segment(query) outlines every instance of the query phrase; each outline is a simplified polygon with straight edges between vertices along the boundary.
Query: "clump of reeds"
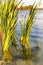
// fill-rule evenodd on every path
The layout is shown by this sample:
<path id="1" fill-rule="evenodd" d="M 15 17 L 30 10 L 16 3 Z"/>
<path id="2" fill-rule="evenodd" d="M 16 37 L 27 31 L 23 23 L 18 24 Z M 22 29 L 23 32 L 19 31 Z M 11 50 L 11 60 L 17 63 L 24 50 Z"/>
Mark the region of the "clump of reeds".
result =
<path id="1" fill-rule="evenodd" d="M 35 15 L 37 11 L 36 9 L 39 7 L 40 3 L 39 1 L 35 6 L 35 3 L 33 4 L 30 10 L 30 12 L 28 16 L 28 19 L 25 25 L 25 19 L 23 19 L 21 29 L 22 31 L 21 32 L 20 41 L 22 49 L 22 58 L 24 59 L 28 59 L 30 55 L 31 58 L 32 55 L 30 42 L 29 37 L 31 30 L 32 26 L 35 21 L 33 21 Z"/>
<path id="2" fill-rule="evenodd" d="M 11 59 L 12 57 L 9 51 L 10 41 L 11 40 L 13 45 L 17 44 L 16 43 L 15 35 L 14 31 L 15 29 L 15 25 L 17 21 L 18 13 L 18 11 L 16 11 L 18 5 L 19 3 L 20 5 L 21 0 L 18 4 L 18 1 L 19 0 L 0 0 L 0 25 L 1 29 L 0 32 L 2 29 L 3 35 L 3 41 L 2 39 L 3 43 L 2 41 L 3 51 L 5 59 Z M 16 48 L 15 45 L 14 47 Z M 1 34 L 2 34 L 2 33 L 1 32 Z"/>

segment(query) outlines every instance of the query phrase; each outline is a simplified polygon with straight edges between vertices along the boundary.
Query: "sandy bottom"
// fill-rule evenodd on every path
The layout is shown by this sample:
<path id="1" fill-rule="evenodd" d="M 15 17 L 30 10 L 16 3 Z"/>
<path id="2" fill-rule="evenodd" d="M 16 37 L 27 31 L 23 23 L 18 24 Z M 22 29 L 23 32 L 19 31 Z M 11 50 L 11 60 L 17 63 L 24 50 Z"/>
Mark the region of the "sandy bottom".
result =
<path id="1" fill-rule="evenodd" d="M 19 59 L 16 61 L 6 61 L 4 60 L 0 61 L 0 65 L 43 65 L 43 61 L 38 62 L 34 62 L 29 60 L 27 62 L 23 60 Z"/>

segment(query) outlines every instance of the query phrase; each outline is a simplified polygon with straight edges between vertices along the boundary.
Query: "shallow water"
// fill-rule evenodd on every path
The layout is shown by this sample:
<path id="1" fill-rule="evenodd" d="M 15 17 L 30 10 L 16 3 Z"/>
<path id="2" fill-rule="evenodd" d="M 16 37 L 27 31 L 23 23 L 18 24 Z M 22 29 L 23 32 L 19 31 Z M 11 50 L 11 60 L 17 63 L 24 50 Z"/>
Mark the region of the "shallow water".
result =
<path id="1" fill-rule="evenodd" d="M 34 63 L 32 65 L 35 65 L 35 63 L 36 63 L 36 65 L 43 65 L 43 10 L 38 10 L 36 15 L 35 15 L 34 20 L 35 20 L 35 23 L 33 25 L 31 30 L 31 33 L 30 33 L 30 42 L 32 47 L 34 47 L 40 44 L 40 51 L 38 52 L 37 57 L 35 58 L 36 59 L 36 61 L 32 61 L 31 63 Z M 17 35 L 17 37 L 19 37 L 18 30 L 21 29 L 21 22 L 23 18 L 25 18 L 26 15 L 26 21 L 27 21 L 28 15 L 29 14 L 29 11 L 28 10 L 27 11 L 25 10 L 24 11 L 22 10 L 20 12 L 18 17 L 18 21 L 17 21 L 18 23 L 17 23 L 17 26 L 15 31 L 16 31 L 16 35 Z M 37 60 L 36 58 L 38 58 L 39 60 Z M 36 62 L 36 61 L 38 61 Z M 18 39 L 19 40 L 19 39 Z M 35 62 L 35 63 L 34 62 Z M 30 65 L 31 65 L 31 64 Z"/>

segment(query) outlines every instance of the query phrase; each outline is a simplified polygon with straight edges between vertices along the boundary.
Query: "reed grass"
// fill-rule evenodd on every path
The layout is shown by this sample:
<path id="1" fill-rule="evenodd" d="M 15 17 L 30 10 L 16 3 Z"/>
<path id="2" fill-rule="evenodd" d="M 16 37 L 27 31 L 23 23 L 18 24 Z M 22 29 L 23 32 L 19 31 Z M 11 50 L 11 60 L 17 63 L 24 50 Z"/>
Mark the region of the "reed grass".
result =
<path id="1" fill-rule="evenodd" d="M 18 3 L 18 0 L 0 0 L 0 27 L 3 32 L 3 37 L 5 38 L 1 41 L 3 41 L 2 45 L 3 47 L 4 57 L 10 59 L 12 58 L 11 54 L 9 52 L 10 40 L 11 40 L 13 45 L 14 45 L 16 44 L 15 33 L 14 34 L 15 29 L 15 25 L 17 21 L 18 15 L 18 11 L 16 11 L 16 9 L 19 3 L 20 5 L 21 1 Z M 17 48 L 15 46 L 13 47 Z"/>
<path id="2" fill-rule="evenodd" d="M 32 56 L 32 52 L 29 50 L 31 50 L 31 46 L 30 42 L 29 37 L 31 30 L 32 27 L 34 22 L 35 22 L 34 19 L 35 16 L 37 11 L 36 9 L 39 7 L 40 3 L 40 0 L 35 6 L 35 3 L 33 4 L 30 10 L 30 12 L 28 16 L 28 18 L 26 24 L 25 23 L 25 17 L 22 22 L 21 29 L 22 31 L 21 32 L 20 41 L 22 49 L 22 56 L 24 60 L 25 58 L 25 60 L 29 58 L 29 56 Z"/>
<path id="3" fill-rule="evenodd" d="M 15 29 L 15 25 L 17 21 L 18 17 L 18 12 L 20 11 L 16 11 L 17 6 L 21 3 L 22 0 L 18 3 L 17 4 L 18 0 L 0 0 L 0 31 L 2 31 L 3 37 L 2 42 L 3 40 L 2 44 L 3 50 L 3 55 L 5 56 L 2 56 L 6 59 L 11 60 L 12 58 L 12 56 L 10 52 L 9 51 L 10 41 L 12 41 L 12 43 L 14 46 L 14 48 L 18 49 L 17 48 L 15 45 L 16 45 L 17 41 L 16 43 Z M 22 31 L 20 37 L 20 41 L 19 39 L 22 49 L 22 58 L 23 58 L 27 59 L 29 54 L 30 56 L 32 53 L 30 51 L 31 46 L 30 43 L 29 37 L 31 30 L 32 26 L 34 22 L 33 20 L 36 13 L 36 8 L 39 7 L 40 3 L 39 1 L 36 5 L 34 3 L 32 6 L 29 14 L 28 17 L 27 23 L 25 25 L 25 21 L 23 18 L 21 30 Z M 19 43 L 18 42 L 18 44 L 19 44 Z M 20 47 L 20 49 L 21 49 L 21 48 Z M 13 51 L 12 50 L 12 52 L 13 52 Z"/>

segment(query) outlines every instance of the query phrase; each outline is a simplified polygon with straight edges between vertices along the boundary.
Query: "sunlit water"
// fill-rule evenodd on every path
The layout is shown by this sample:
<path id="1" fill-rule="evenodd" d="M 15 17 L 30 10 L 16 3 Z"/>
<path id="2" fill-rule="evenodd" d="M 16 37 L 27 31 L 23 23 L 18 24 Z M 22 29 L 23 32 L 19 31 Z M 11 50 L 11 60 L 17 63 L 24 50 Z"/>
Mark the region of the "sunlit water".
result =
<path id="1" fill-rule="evenodd" d="M 43 10 L 38 10 L 34 18 L 35 22 L 32 27 L 30 35 L 30 42 L 32 46 L 33 47 L 38 46 L 36 45 L 40 44 L 40 48 L 41 48 L 39 53 L 38 54 L 40 60 L 39 63 L 41 65 L 40 63 L 41 61 L 42 65 L 43 65 L 43 14 Z M 15 29 L 17 37 L 19 37 L 18 31 L 21 30 L 21 22 L 23 18 L 25 18 L 26 15 L 26 19 L 24 20 L 27 20 L 29 12 L 29 10 L 21 10 L 19 14 L 17 23 L 16 30 Z M 19 38 L 18 39 L 19 41 Z"/>
<path id="2" fill-rule="evenodd" d="M 35 22 L 32 27 L 30 35 L 30 41 L 32 44 L 32 46 L 37 45 L 37 43 L 40 43 L 43 47 L 43 10 L 39 11 L 41 10 L 38 10 L 34 18 Z M 30 10 L 23 10 L 25 11 L 21 10 L 19 14 L 17 24 L 16 29 L 16 33 L 17 37 L 19 37 L 18 32 L 21 28 L 21 24 L 23 17 L 24 19 L 26 15 L 26 20 L 25 18 L 26 22 L 28 17 L 29 11 Z"/>

